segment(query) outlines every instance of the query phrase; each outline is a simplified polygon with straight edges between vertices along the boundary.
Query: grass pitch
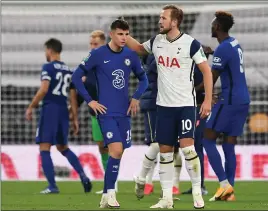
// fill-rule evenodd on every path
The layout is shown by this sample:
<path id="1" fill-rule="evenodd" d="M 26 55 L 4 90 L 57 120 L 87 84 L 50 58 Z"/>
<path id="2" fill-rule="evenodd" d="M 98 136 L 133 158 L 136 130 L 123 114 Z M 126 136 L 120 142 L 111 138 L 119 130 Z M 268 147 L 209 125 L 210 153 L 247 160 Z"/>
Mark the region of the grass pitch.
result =
<path id="1" fill-rule="evenodd" d="M 102 189 L 102 182 L 94 182 L 93 190 L 92 193 L 86 194 L 82 193 L 82 185 L 78 182 L 58 182 L 58 186 L 60 190 L 60 194 L 52 195 L 42 195 L 38 193 L 46 187 L 46 182 L 2 182 L 2 205 L 1 210 L 97 210 L 101 196 L 95 194 L 95 192 Z M 209 195 L 203 197 L 206 203 L 205 210 L 268 210 L 268 182 L 261 181 L 259 182 L 237 182 L 235 188 L 236 202 L 208 202 L 208 200 L 215 192 L 218 186 L 218 182 L 206 182 L 206 186 L 209 192 Z M 119 192 L 117 195 L 117 199 L 121 206 L 120 210 L 149 210 L 149 207 L 157 202 L 160 194 L 160 186 L 159 182 L 155 182 L 155 192 L 149 196 L 145 196 L 142 200 L 138 201 L 134 193 L 134 182 L 119 182 Z M 180 201 L 174 201 L 175 210 L 193 210 L 192 195 L 179 195 Z M 181 182 L 180 187 L 181 191 L 184 191 L 190 187 L 190 182 Z"/>

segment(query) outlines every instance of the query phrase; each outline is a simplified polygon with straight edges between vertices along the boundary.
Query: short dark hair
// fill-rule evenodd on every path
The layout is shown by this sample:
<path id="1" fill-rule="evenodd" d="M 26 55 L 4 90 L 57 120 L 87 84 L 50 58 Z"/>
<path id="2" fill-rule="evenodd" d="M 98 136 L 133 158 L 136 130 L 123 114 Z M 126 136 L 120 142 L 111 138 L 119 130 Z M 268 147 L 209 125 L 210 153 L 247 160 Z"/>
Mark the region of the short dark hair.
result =
<path id="1" fill-rule="evenodd" d="M 115 19 L 117 20 L 113 21 L 110 27 L 111 30 L 121 29 L 124 30 L 129 30 L 129 26 L 128 22 L 123 19 Z"/>
<path id="2" fill-rule="evenodd" d="M 61 53 L 62 49 L 62 43 L 58 40 L 54 38 L 50 38 L 50 39 L 46 41 L 44 45 L 49 49 L 51 49 L 55 52 L 57 53 Z"/>
<path id="3" fill-rule="evenodd" d="M 229 13 L 224 11 L 217 11 L 215 14 L 216 20 L 219 24 L 221 27 L 222 31 L 227 32 L 231 29 L 234 24 L 234 19 L 232 15 L 232 14 Z"/>
<path id="4" fill-rule="evenodd" d="M 171 4 L 165 6 L 164 5 L 163 10 L 167 10 L 170 9 L 171 11 L 171 20 L 177 20 L 178 24 L 177 23 L 178 28 L 179 28 L 183 20 L 183 12 L 180 8 L 175 5 Z"/>

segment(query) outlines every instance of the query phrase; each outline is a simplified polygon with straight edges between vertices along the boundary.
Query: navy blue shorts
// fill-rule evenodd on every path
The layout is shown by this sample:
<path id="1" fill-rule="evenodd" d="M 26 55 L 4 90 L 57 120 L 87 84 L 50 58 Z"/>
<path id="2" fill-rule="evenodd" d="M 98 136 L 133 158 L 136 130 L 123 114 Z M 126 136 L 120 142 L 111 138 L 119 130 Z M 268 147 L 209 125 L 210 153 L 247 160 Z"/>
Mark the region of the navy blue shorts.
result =
<path id="1" fill-rule="evenodd" d="M 69 114 L 67 106 L 51 105 L 52 104 L 48 105 L 44 105 L 41 110 L 40 117 L 38 127 L 36 133 L 36 142 L 37 144 L 44 143 L 49 143 L 52 145 L 57 145 L 55 144 L 63 145 L 67 145 L 68 141 L 69 125 Z"/>
<path id="2" fill-rule="evenodd" d="M 145 112 L 144 111 L 144 116 L 145 134 L 145 142 L 148 146 L 149 145 L 155 141 L 156 125 L 157 111 L 155 110 L 149 110 Z"/>
<path id="3" fill-rule="evenodd" d="M 195 129 L 196 115 L 196 107 L 192 106 L 180 107 L 167 107 L 157 106 L 157 112 L 156 135 L 156 141 L 160 144 L 172 146 L 176 146 L 178 141 L 178 139 L 189 138 L 194 138 Z"/>
<path id="4" fill-rule="evenodd" d="M 243 128 L 247 118 L 249 110 L 249 106 L 248 104 L 240 105 L 233 105 L 215 104 L 212 109 L 210 116 L 208 116 L 206 124 L 206 128 L 209 128 L 215 130 L 216 132 L 223 133 L 228 136 L 240 136 L 243 132 Z"/>
<path id="5" fill-rule="evenodd" d="M 104 139 L 104 144 L 106 148 L 110 143 L 119 142 L 121 142 L 123 146 L 124 149 L 129 148 L 131 145 L 131 121 L 130 117 L 117 117 L 103 116 L 99 116 L 98 119 L 100 126 Z"/>

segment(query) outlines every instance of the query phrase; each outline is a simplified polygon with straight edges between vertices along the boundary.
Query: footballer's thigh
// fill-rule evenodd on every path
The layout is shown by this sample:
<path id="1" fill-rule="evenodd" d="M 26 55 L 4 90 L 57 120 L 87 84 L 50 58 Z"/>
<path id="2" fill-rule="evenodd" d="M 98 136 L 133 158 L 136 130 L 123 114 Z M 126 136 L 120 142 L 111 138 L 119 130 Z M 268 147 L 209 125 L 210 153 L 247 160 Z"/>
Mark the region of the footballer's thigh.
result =
<path id="1" fill-rule="evenodd" d="M 104 140 L 104 146 L 109 148 L 109 155 L 114 157 L 118 157 L 119 155 L 123 153 L 123 149 L 122 140 L 119 128 L 115 117 L 103 116 L 99 116 L 98 119 L 103 136 Z"/>
<path id="2" fill-rule="evenodd" d="M 124 149 L 131 147 L 131 119 L 128 115 L 127 117 L 116 117 L 116 120 L 118 125 L 121 138 L 121 140 L 123 148 Z"/>
<path id="3" fill-rule="evenodd" d="M 145 142 L 148 146 L 149 145 L 154 142 L 155 142 L 156 124 L 157 111 L 155 110 L 149 110 L 145 112 L 144 113 L 144 120 L 145 138 Z"/>
<path id="4" fill-rule="evenodd" d="M 69 112 L 67 108 L 68 107 L 63 106 L 58 108 L 58 117 L 59 121 L 57 130 L 56 143 L 57 145 L 66 146 L 62 148 L 67 148 L 68 144 L 69 125 Z"/>
<path id="5" fill-rule="evenodd" d="M 172 107 L 169 107 L 157 106 L 156 130 L 156 142 L 158 142 L 160 147 L 160 152 L 165 152 L 165 151 L 169 152 L 170 150 L 172 151 L 175 144 L 178 139 L 178 125 L 176 119 L 176 108 Z"/>
<path id="6" fill-rule="evenodd" d="M 43 143 L 47 143 L 50 145 L 55 145 L 56 141 L 57 132 L 59 123 L 59 119 L 57 114 L 56 114 L 53 106 L 44 106 L 41 111 L 38 126 L 36 132 L 36 143 L 44 145 Z"/>
<path id="7" fill-rule="evenodd" d="M 178 123 L 178 138 L 180 143 L 180 147 L 182 148 L 194 145 L 195 128 L 196 124 L 196 107 L 194 106 L 184 106 L 186 107 L 182 107 L 178 108 L 178 110 L 176 118 Z"/>
<path id="8" fill-rule="evenodd" d="M 244 126 L 246 122 L 249 110 L 249 105 L 247 104 L 243 104 L 245 105 L 229 105 L 228 108 L 228 113 L 230 113 L 229 119 L 230 123 L 228 124 L 228 128 L 226 132 L 225 131 L 225 135 L 232 137 L 236 137 L 242 135 Z"/>

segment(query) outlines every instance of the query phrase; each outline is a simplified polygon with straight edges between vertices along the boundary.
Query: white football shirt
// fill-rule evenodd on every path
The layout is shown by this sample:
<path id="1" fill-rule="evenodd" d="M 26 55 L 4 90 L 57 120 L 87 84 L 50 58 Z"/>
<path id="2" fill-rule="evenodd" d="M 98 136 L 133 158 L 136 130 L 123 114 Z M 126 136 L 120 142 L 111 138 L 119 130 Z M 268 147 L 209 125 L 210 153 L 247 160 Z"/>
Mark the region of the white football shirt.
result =
<path id="1" fill-rule="evenodd" d="M 151 54 L 153 53 L 156 61 L 158 73 L 158 89 L 157 100 L 156 104 L 161 106 L 170 107 L 196 106 L 195 97 L 195 93 L 193 77 L 195 64 L 199 64 L 207 60 L 203 50 L 200 43 L 189 35 L 183 33 L 171 42 L 166 39 L 166 35 L 159 34 L 151 39 L 143 43 L 143 45 L 146 51 Z"/>

